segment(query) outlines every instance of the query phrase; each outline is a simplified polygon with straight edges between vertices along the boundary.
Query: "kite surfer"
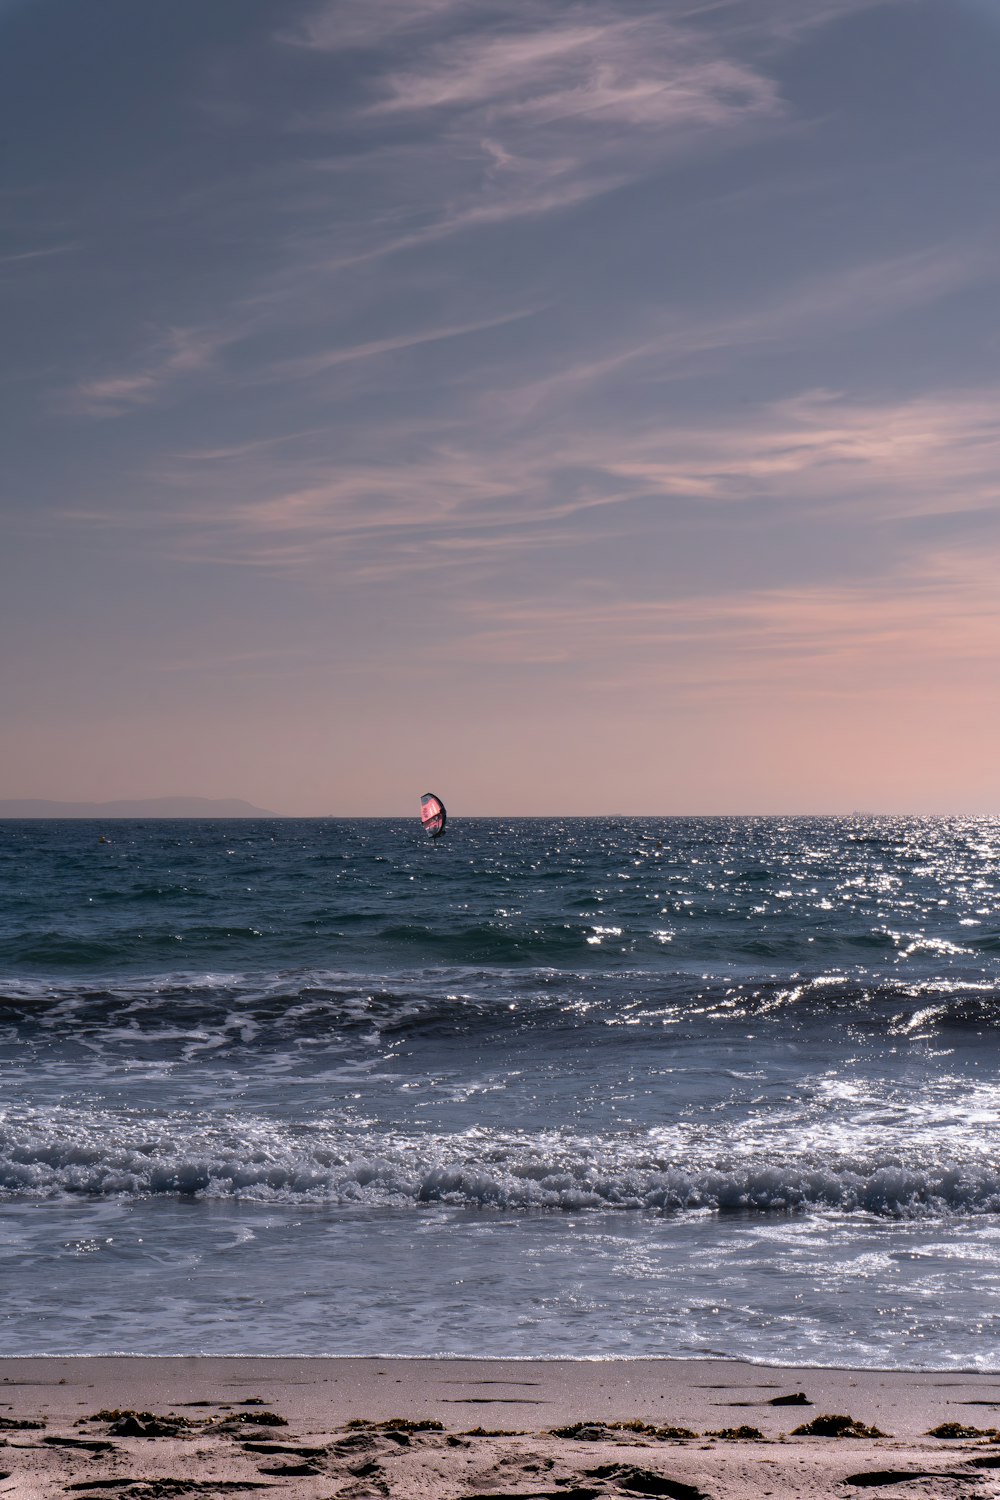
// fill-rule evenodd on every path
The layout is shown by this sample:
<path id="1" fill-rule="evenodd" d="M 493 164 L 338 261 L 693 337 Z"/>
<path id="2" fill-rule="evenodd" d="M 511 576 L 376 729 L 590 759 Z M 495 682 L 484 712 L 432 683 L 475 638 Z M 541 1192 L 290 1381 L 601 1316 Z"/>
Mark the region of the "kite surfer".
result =
<path id="1" fill-rule="evenodd" d="M 424 793 L 421 798 L 421 821 L 426 832 L 434 839 L 441 837 L 446 829 L 447 815 L 444 805 L 436 795 L 431 793 Z"/>

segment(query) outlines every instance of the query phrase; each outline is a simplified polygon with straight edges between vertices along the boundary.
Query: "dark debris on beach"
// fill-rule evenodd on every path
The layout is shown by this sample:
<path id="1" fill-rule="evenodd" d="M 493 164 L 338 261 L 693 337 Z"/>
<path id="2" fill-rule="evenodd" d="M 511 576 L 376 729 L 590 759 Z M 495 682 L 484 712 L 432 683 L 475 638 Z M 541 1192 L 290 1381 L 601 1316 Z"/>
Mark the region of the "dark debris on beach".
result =
<path id="1" fill-rule="evenodd" d="M 703 1491 L 701 1471 L 690 1463 L 676 1476 L 645 1464 L 671 1465 L 668 1453 L 656 1454 L 657 1444 L 749 1444 L 784 1442 L 790 1437 L 883 1439 L 888 1435 L 844 1413 L 824 1413 L 789 1433 L 765 1435 L 758 1427 L 743 1425 L 699 1433 L 689 1428 L 636 1419 L 621 1422 L 590 1420 L 541 1431 L 478 1428 L 451 1432 L 437 1419 L 359 1418 L 317 1434 L 277 1436 L 274 1427 L 289 1427 L 287 1420 L 269 1409 L 218 1414 L 193 1416 L 124 1408 L 102 1409 L 76 1424 L 106 1423 L 108 1437 L 48 1435 L 27 1443 L 0 1438 L 0 1444 L 61 1454 L 62 1492 L 127 1500 L 179 1500 L 182 1496 L 217 1498 L 268 1489 L 292 1496 L 329 1494 L 322 1484 L 334 1484 L 338 1500 L 374 1500 L 412 1493 L 407 1484 L 417 1475 L 420 1496 L 432 1494 L 435 1475 L 448 1476 L 448 1491 L 466 1500 L 623 1500 L 665 1496 L 667 1500 L 725 1500 L 716 1482 Z M 1000 1453 L 986 1448 L 943 1469 L 924 1468 L 925 1457 L 894 1452 L 898 1465 L 864 1469 L 835 1480 L 847 1493 L 916 1484 L 913 1494 L 939 1493 L 933 1485 L 960 1485 L 939 1494 L 980 1493 L 987 1469 L 1000 1469 Z M 183 1475 L 121 1473 L 146 1449 L 116 1444 L 110 1438 L 230 1439 L 204 1448 L 184 1447 L 191 1460 L 170 1463 L 194 1472 Z M 950 1421 L 924 1435 L 937 1439 L 997 1440 L 997 1430 L 972 1428 Z M 212 1460 L 225 1466 L 227 1453 L 249 1470 L 246 1478 L 211 1475 Z M 604 1444 L 606 1449 L 589 1454 L 542 1446 L 550 1437 L 574 1444 Z M 441 1467 L 448 1449 L 468 1449 L 465 1472 Z M 103 1477 L 78 1478 L 81 1458 L 113 1470 Z M 752 1460 L 750 1446 L 737 1465 L 744 1476 L 765 1459 Z M 9 1428 L 41 1428 L 40 1421 L 9 1418 Z M 490 1448 L 474 1443 L 476 1439 L 519 1439 Z M 413 1469 L 405 1463 L 408 1453 L 419 1461 Z M 208 1471 L 195 1467 L 195 1460 L 208 1460 Z"/>
<path id="2" fill-rule="evenodd" d="M 793 1436 L 811 1436 L 829 1438 L 852 1438 L 861 1439 L 884 1438 L 890 1435 L 873 1426 L 869 1426 L 846 1414 L 824 1414 L 791 1430 Z"/>

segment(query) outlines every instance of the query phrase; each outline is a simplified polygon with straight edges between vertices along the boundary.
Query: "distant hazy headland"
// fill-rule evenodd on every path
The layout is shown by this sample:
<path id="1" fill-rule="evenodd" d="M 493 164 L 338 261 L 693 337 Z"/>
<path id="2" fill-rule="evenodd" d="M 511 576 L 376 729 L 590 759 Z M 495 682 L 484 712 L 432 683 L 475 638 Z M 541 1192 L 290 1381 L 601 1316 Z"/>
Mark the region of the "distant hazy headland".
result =
<path id="1" fill-rule="evenodd" d="M 241 799 L 218 799 L 180 796 L 100 802 L 67 802 L 44 799 L 0 799 L 0 819 L 31 818 L 240 818 L 280 816 Z"/>

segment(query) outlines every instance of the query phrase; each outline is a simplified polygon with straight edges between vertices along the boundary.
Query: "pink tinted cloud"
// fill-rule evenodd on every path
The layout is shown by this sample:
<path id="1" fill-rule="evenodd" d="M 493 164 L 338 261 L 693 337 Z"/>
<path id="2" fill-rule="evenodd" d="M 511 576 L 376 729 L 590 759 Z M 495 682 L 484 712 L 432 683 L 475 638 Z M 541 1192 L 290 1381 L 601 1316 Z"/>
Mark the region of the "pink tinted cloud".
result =
<path id="1" fill-rule="evenodd" d="M 367 187 L 379 182 L 379 197 L 396 205 L 392 226 L 377 222 L 355 231 L 352 243 L 327 260 L 328 269 L 342 269 L 514 219 L 558 213 L 644 176 L 663 162 L 711 139 L 730 141 L 753 128 L 773 128 L 785 115 L 774 81 L 766 73 L 728 54 L 724 45 L 664 11 L 611 0 L 596 0 L 563 11 L 534 3 L 511 3 L 502 25 L 489 16 L 477 28 L 463 10 L 463 28 L 451 31 L 435 23 L 450 16 L 452 7 L 424 6 L 403 50 L 385 52 L 371 73 L 367 103 L 295 114 L 291 128 L 338 132 L 343 126 L 369 128 L 404 117 L 412 137 L 377 149 L 352 162 L 334 159 L 335 170 L 362 173 Z"/>
<path id="2" fill-rule="evenodd" d="M 804 505 L 835 506 L 844 514 L 861 509 L 870 517 L 945 513 L 991 506 L 1000 494 L 1000 412 L 997 391 L 974 391 L 896 401 L 864 401 L 819 391 L 771 404 L 743 422 L 689 426 L 680 432 L 634 434 L 630 452 L 602 458 L 596 444 L 592 456 L 610 474 L 665 494 L 689 494 L 727 503 L 764 494 L 798 498 Z"/>
<path id="3" fill-rule="evenodd" d="M 233 337 L 196 328 L 172 328 L 162 334 L 139 368 L 122 374 L 81 381 L 72 390 L 70 400 L 72 408 L 84 414 L 100 417 L 121 416 L 133 408 L 154 402 L 186 377 L 201 374 L 210 367 L 216 355 Z"/>
<path id="4" fill-rule="evenodd" d="M 812 695 L 883 691 L 887 682 L 936 680 L 941 672 L 979 674 L 1000 653 L 1000 599 L 995 586 L 996 556 L 952 550 L 923 556 L 889 577 L 858 583 L 800 585 L 710 593 L 665 600 L 581 599 L 574 603 L 466 604 L 467 630 L 453 650 L 457 659 L 512 666 L 521 661 L 558 661 L 581 671 L 581 689 L 626 694 L 659 687 L 711 696 L 779 688 Z"/>
<path id="5" fill-rule="evenodd" d="M 669 305 L 655 314 L 640 335 L 624 335 L 544 373 L 519 379 L 508 388 L 487 392 L 483 407 L 518 420 L 543 406 L 575 406 L 586 393 L 610 389 L 623 378 L 641 381 L 684 378 L 700 368 L 732 367 L 766 347 L 809 349 L 821 339 L 837 338 L 854 328 L 876 326 L 912 309 L 924 307 L 993 275 L 993 263 L 986 246 L 946 243 L 802 277 L 752 307 L 693 314 Z"/>
<path id="6" fill-rule="evenodd" d="M 425 329 L 361 343 L 339 345 L 318 353 L 274 362 L 261 377 L 276 380 L 312 378 L 337 367 L 429 344 L 439 343 L 504 326 L 530 316 L 540 309 L 531 308 L 466 322 Z"/>
<path id="7" fill-rule="evenodd" d="M 554 531 L 586 512 L 614 512 L 639 496 L 681 497 L 715 508 L 767 497 L 806 510 L 874 520 L 990 509 L 1000 495 L 1000 391 L 978 390 L 891 401 L 863 400 L 827 392 L 809 392 L 710 422 L 657 423 L 649 419 L 589 430 L 576 421 L 467 431 L 459 419 L 447 435 L 417 428 L 396 434 L 388 422 L 377 433 L 380 458 L 303 456 L 290 436 L 279 438 L 273 457 L 264 443 L 177 456 L 159 476 L 174 492 L 169 504 L 136 512 L 134 524 L 187 537 L 187 548 L 264 566 L 278 558 L 308 570 L 347 558 L 378 536 L 381 573 L 423 570 L 435 552 L 495 557 L 500 540 L 526 555 L 550 545 Z M 77 524 L 124 524 L 120 511 L 73 511 Z"/>

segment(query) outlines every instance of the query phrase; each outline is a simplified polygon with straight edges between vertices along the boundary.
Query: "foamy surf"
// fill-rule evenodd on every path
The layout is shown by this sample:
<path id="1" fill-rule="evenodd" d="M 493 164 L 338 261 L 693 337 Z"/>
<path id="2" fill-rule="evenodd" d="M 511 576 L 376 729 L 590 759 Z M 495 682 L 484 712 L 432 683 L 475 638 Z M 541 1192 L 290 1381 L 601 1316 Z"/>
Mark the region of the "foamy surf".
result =
<path id="1" fill-rule="evenodd" d="M 831 1210 L 896 1218 L 924 1218 L 1000 1213 L 1000 1169 L 982 1155 L 961 1160 L 935 1160 L 927 1149 L 904 1165 L 898 1145 L 871 1143 L 862 1160 L 790 1150 L 787 1128 L 764 1157 L 754 1151 L 755 1140 L 729 1142 L 728 1152 L 710 1139 L 684 1140 L 689 1131 L 661 1132 L 658 1143 L 643 1137 L 581 1138 L 558 1132 L 504 1134 L 476 1129 L 451 1137 L 339 1128 L 314 1122 L 307 1130 L 256 1118 L 141 1120 L 134 1115 L 59 1110 L 9 1112 L 0 1119 L 0 1194 L 18 1198 L 105 1197 L 127 1200 L 161 1195 L 322 1206 L 361 1205 L 414 1211 L 435 1202 L 461 1208 L 524 1211 L 752 1214 L 777 1215 Z M 678 1160 L 685 1147 L 696 1148 L 701 1160 Z M 673 1145 L 676 1156 L 663 1155 L 665 1145 Z"/>

